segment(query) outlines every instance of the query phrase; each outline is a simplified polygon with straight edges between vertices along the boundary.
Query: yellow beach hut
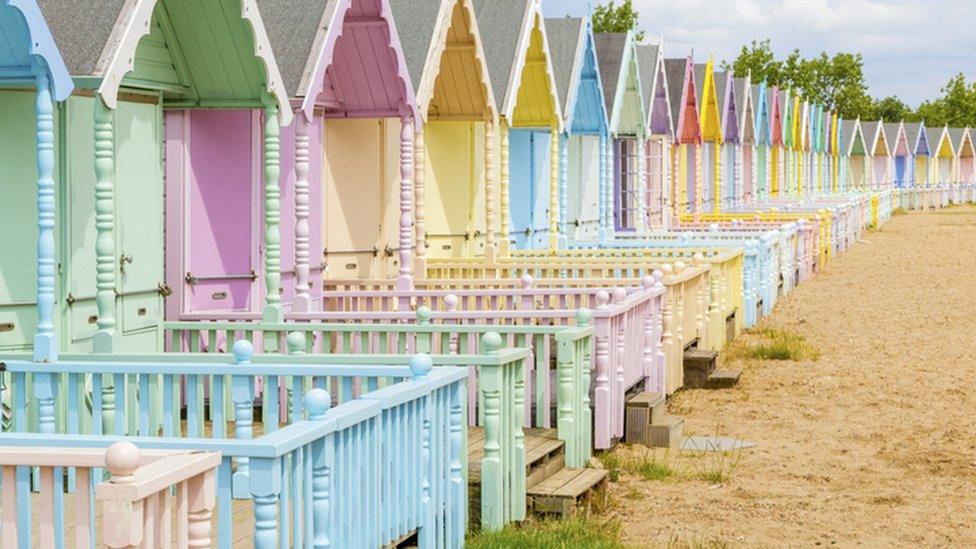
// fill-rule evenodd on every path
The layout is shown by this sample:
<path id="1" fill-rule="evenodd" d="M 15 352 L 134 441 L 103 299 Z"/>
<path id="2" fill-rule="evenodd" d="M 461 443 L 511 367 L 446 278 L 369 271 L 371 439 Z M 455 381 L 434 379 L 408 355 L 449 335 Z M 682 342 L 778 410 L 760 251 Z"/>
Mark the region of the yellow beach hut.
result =
<path id="1" fill-rule="evenodd" d="M 721 162 L 720 149 L 723 141 L 720 108 L 715 83 L 714 60 L 710 59 L 705 63 L 695 65 L 694 74 L 696 88 L 699 92 L 697 105 L 700 122 L 702 146 L 700 164 L 701 168 L 702 192 L 695 197 L 694 212 L 699 213 L 705 212 L 718 213 L 720 208 L 718 197 L 720 193 L 721 179 Z"/>

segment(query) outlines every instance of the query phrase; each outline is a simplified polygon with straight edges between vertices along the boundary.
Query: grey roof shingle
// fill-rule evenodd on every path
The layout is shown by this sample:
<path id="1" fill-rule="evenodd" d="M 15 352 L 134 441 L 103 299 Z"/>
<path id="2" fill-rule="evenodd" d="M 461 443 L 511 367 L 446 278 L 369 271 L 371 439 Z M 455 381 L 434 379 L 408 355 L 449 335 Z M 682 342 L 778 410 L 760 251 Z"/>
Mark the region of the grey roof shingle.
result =
<path id="1" fill-rule="evenodd" d="M 637 45 L 636 49 L 642 90 L 644 97 L 645 112 L 649 117 L 654 99 L 654 85 L 657 78 L 657 62 L 660 52 L 660 45 Z"/>
<path id="2" fill-rule="evenodd" d="M 424 69 L 434 36 L 440 8 L 441 2 L 430 0 L 421 1 L 413 0 L 388 0 L 392 11 L 406 64 L 414 86 L 414 91 L 418 93 L 424 74 Z"/>
<path id="3" fill-rule="evenodd" d="M 958 153 L 963 143 L 966 132 L 966 128 L 954 128 L 950 127 L 948 130 L 950 139 L 954 149 Z"/>
<path id="4" fill-rule="evenodd" d="M 577 61 L 577 53 L 582 51 L 582 44 L 585 40 L 585 21 L 581 18 L 562 17 L 564 18 L 549 18 L 545 20 L 546 30 L 557 91 L 559 95 L 560 104 L 564 106 L 564 116 L 568 117 L 572 107 L 567 103 L 571 85 L 571 81 Z"/>
<path id="5" fill-rule="evenodd" d="M 37 0 L 39 5 L 70 73 L 73 76 L 101 76 L 96 72 L 104 69 L 97 67 L 100 58 L 113 33 L 126 0 Z"/>
<path id="6" fill-rule="evenodd" d="M 619 82 L 621 66 L 627 41 L 627 33 L 596 33 L 595 38 L 595 43 L 604 95 L 605 107 L 608 115 L 613 112 L 613 102 L 616 96 L 616 90 Z"/>
<path id="7" fill-rule="evenodd" d="M 905 123 L 905 129 L 906 139 L 911 152 L 915 153 L 914 149 L 918 142 L 922 127 L 922 123 Z"/>
<path id="8" fill-rule="evenodd" d="M 314 65 L 318 60 L 318 51 L 329 30 L 333 14 L 341 3 L 341 0 L 305 0 L 298 2 L 291 0 L 256 0 L 287 91 L 290 97 L 295 97 L 306 92 L 298 89 L 307 70 L 314 69 Z"/>
<path id="9" fill-rule="evenodd" d="M 507 95 L 511 75 L 516 59 L 519 38 L 526 12 L 530 4 L 530 0 L 473 0 L 474 7 L 484 50 L 488 72 L 497 107 L 503 110 L 510 107 L 503 103 Z"/>
<path id="10" fill-rule="evenodd" d="M 855 136 L 855 132 L 857 125 L 857 120 L 845 120 L 842 121 L 841 129 L 841 133 L 845 147 L 849 148 L 852 144 Z"/>
<path id="11" fill-rule="evenodd" d="M 880 123 L 877 121 L 862 121 L 861 124 L 866 146 L 873 152 L 878 129 Z"/>
<path id="12" fill-rule="evenodd" d="M 747 86 L 746 78 L 742 77 L 734 77 L 733 79 L 734 97 L 733 97 L 740 128 L 740 130 L 745 122 L 746 99 L 748 93 L 751 95 L 752 91 L 751 86 Z"/>
<path id="13" fill-rule="evenodd" d="M 897 146 L 897 141 L 899 137 L 899 129 L 900 123 L 886 122 L 883 124 L 883 128 L 889 148 L 893 148 Z"/>
<path id="14" fill-rule="evenodd" d="M 696 99 L 696 105 L 700 112 L 701 111 L 704 92 L 704 82 L 706 70 L 706 64 L 698 63 L 693 66 L 693 70 L 695 82 L 695 87 L 697 92 Z"/>
<path id="15" fill-rule="evenodd" d="M 685 82 L 687 58 L 677 58 L 675 59 L 665 59 L 665 72 L 668 85 L 668 92 L 670 99 L 672 123 L 677 126 L 681 109 L 683 105 L 682 101 Z M 675 133 L 680 132 L 679 128 L 675 127 Z"/>

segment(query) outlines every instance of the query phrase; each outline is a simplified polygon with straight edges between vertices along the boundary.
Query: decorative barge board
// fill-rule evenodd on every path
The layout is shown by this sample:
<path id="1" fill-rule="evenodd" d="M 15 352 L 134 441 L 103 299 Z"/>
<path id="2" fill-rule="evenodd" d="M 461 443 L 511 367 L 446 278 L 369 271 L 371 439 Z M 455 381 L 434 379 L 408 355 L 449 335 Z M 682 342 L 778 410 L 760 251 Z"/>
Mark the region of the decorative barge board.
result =
<path id="1" fill-rule="evenodd" d="M 672 152 L 672 160 L 673 192 L 671 202 L 673 219 L 677 220 L 679 215 L 692 212 L 696 197 L 701 191 L 701 147 L 702 141 L 697 94 L 692 57 L 665 60 L 665 69 L 671 102 L 671 116 L 675 124 L 674 145 Z"/>
<path id="2" fill-rule="evenodd" d="M 283 306 L 302 313 L 320 308 L 322 269 L 327 266 L 328 277 L 401 277 L 409 287 L 413 265 L 413 163 L 417 113 L 414 91 L 388 0 L 321 0 L 296 4 L 279 0 L 260 0 L 266 8 L 269 33 L 274 50 L 289 53 L 281 59 L 282 76 L 296 112 L 296 122 L 283 136 L 283 154 L 281 224 L 283 243 L 281 267 Z"/>
<path id="3" fill-rule="evenodd" d="M 733 78 L 735 110 L 737 117 L 738 133 L 737 137 L 739 145 L 736 150 L 733 183 L 734 192 L 730 193 L 730 207 L 739 207 L 752 201 L 755 187 L 756 171 L 756 136 L 755 127 L 756 111 L 751 82 L 751 76 Z"/>
<path id="4" fill-rule="evenodd" d="M 588 18 L 566 18 L 546 19 L 546 28 L 556 86 L 563 111 L 563 130 L 560 140 L 561 151 L 566 149 L 566 162 L 559 186 L 559 233 L 562 240 L 590 242 L 606 240 L 611 222 L 605 205 L 608 176 L 608 121 L 591 23 Z"/>
<path id="5" fill-rule="evenodd" d="M 778 181 L 774 197 L 789 196 L 793 177 L 793 172 L 795 165 L 795 159 L 793 153 L 793 126 L 794 112 L 791 91 L 780 89 L 778 107 L 779 111 L 781 128 L 781 146 L 779 158 L 780 168 L 777 173 Z"/>
<path id="6" fill-rule="evenodd" d="M 754 118 L 750 123 L 752 127 L 755 141 L 753 148 L 753 184 L 751 196 L 753 200 L 767 200 L 769 196 L 769 191 L 771 148 L 770 109 L 772 95 L 766 85 L 765 81 L 751 85 L 751 95 L 754 107 Z"/>
<path id="7" fill-rule="evenodd" d="M 56 116 L 65 108 L 61 103 L 72 93 L 73 85 L 68 70 L 39 7 L 34 0 L 0 0 L 0 115 L 4 131 L 0 133 L 0 160 L 5 176 L 4 188 L 7 198 L 0 206 L 0 216 L 8 226 L 21 228 L 16 238 L 10 235 L 0 240 L 0 351 L 33 349 L 37 360 L 56 359 L 59 346 L 55 331 L 65 320 L 63 284 L 57 277 L 56 266 L 63 236 L 55 230 L 55 219 L 64 209 L 56 198 L 59 186 L 64 186 L 63 165 L 56 160 L 65 147 L 60 135 L 64 129 L 56 124 Z M 37 208 L 27 207 L 36 202 Z"/>
<path id="8" fill-rule="evenodd" d="M 416 252 L 414 272 L 418 279 L 425 274 L 427 257 L 468 257 L 493 254 L 507 239 L 495 242 L 496 210 L 508 208 L 497 199 L 507 200 L 506 180 L 497 178 L 497 158 L 507 154 L 507 141 L 498 138 L 499 130 L 491 84 L 487 71 L 480 33 L 472 0 L 449 0 L 422 2 L 411 0 L 389 0 L 399 33 L 407 66 L 411 75 L 422 128 L 418 126 L 414 141 L 414 237 Z M 504 215 L 501 222 L 506 229 Z"/>
<path id="9" fill-rule="evenodd" d="M 568 148 L 560 145 L 560 134 L 563 130 L 563 124 L 542 13 L 539 0 L 473 0 L 484 44 L 488 70 L 499 114 L 503 144 L 501 171 L 503 202 L 508 203 L 501 208 L 503 236 L 517 249 L 558 249 L 560 211 L 559 196 L 561 167 L 566 165 Z"/>
<path id="10" fill-rule="evenodd" d="M 892 123 L 886 122 L 884 125 L 885 134 L 891 139 L 891 164 L 889 168 L 892 175 L 891 182 L 895 188 L 902 188 L 906 187 L 909 180 L 912 151 L 908 140 L 904 122 Z"/>
<path id="11" fill-rule="evenodd" d="M 62 163 L 55 175 L 60 200 L 58 261 L 61 265 L 56 286 L 63 348 L 79 350 L 93 348 L 99 352 L 160 348 L 164 296 L 169 293 L 164 272 L 163 219 L 163 108 L 196 108 L 251 107 L 277 112 L 284 91 L 255 4 L 249 0 L 223 0 L 202 5 L 184 0 L 144 0 L 97 10 L 87 3 L 44 0 L 39 4 L 64 55 L 77 89 L 60 111 L 55 138 Z M 209 48 L 188 47 L 200 39 L 213 43 Z M 214 33 L 211 23 L 219 26 L 221 33 Z"/>
<path id="12" fill-rule="evenodd" d="M 721 127 L 722 117 L 721 106 L 715 83 L 714 61 L 711 59 L 707 62 L 694 65 L 694 76 L 698 92 L 697 105 L 700 121 L 702 143 L 700 159 L 696 159 L 700 168 L 700 191 L 696 190 L 693 205 L 695 214 L 710 213 L 719 213 L 720 207 L 717 198 L 720 192 L 720 184 L 722 177 L 721 149 L 723 138 Z"/>
<path id="13" fill-rule="evenodd" d="M 657 45 L 637 45 L 637 51 L 645 109 L 647 119 L 645 133 L 647 138 L 645 148 L 647 189 L 645 205 L 648 230 L 671 228 L 671 209 L 670 205 L 671 189 L 671 145 L 674 140 L 674 129 L 668 83 L 663 54 L 663 44 Z"/>
<path id="14" fill-rule="evenodd" d="M 716 178 L 714 206 L 713 211 L 718 212 L 728 209 L 732 206 L 737 184 L 736 175 L 741 168 L 739 156 L 741 145 L 736 96 L 738 91 L 733 82 L 733 76 L 731 71 L 723 71 L 714 73 L 716 90 L 720 115 L 720 129 L 722 136 L 722 143 L 719 149 L 719 163 L 721 167 Z"/>
<path id="15" fill-rule="evenodd" d="M 861 126 L 867 147 L 868 155 L 871 159 L 871 165 L 868 177 L 870 188 L 877 190 L 886 186 L 888 181 L 888 165 L 890 156 L 887 135 L 886 137 L 882 121 L 862 121 Z"/>
<path id="16" fill-rule="evenodd" d="M 843 140 L 846 146 L 842 157 L 846 157 L 847 173 L 846 181 L 848 188 L 859 189 L 865 188 L 867 184 L 867 157 L 868 148 L 866 144 L 859 119 L 853 120 L 844 120 L 841 131 Z"/>
<path id="17" fill-rule="evenodd" d="M 599 58 L 606 110 L 609 114 L 609 126 L 611 137 L 612 172 L 613 188 L 604 192 L 612 192 L 612 199 L 603 203 L 612 208 L 613 228 L 616 232 L 645 232 L 647 223 L 646 210 L 645 156 L 642 151 L 646 136 L 646 117 L 636 47 L 636 39 L 633 30 L 626 33 L 600 33 L 596 35 L 597 54 Z"/>

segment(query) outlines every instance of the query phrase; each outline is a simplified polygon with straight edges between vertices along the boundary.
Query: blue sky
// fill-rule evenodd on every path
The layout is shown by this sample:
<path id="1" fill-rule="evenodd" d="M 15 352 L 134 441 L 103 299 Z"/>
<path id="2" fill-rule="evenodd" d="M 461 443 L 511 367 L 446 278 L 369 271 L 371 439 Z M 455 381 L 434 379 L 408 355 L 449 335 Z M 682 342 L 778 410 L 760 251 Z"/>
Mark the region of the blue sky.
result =
<path id="1" fill-rule="evenodd" d="M 913 106 L 926 99 L 938 96 L 941 88 L 950 77 L 962 71 L 970 79 L 976 79 L 976 0 L 634 0 L 643 28 L 651 38 L 663 34 L 667 56 L 683 56 L 693 49 L 697 60 L 704 60 L 711 53 L 719 60 L 734 58 L 743 44 L 755 39 L 770 38 L 777 56 L 781 57 L 797 47 L 805 57 L 821 52 L 850 51 L 863 53 L 867 82 L 873 96 L 897 95 Z M 542 0 L 546 16 L 584 15 L 591 3 L 595 5 L 607 0 Z"/>

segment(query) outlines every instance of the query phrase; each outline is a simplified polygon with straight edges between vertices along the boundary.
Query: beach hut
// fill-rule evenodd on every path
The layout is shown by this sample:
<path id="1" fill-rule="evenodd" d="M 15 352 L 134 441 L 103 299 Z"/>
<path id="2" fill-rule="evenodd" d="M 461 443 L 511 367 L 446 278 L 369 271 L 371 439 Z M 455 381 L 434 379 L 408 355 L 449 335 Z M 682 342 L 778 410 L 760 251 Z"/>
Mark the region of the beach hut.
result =
<path id="1" fill-rule="evenodd" d="M 892 164 L 889 168 L 893 174 L 892 181 L 895 188 L 904 188 L 907 184 L 910 173 L 909 169 L 912 162 L 912 150 L 905 129 L 905 124 L 903 121 L 898 123 L 884 122 L 884 130 L 887 137 L 891 139 L 891 156 Z"/>
<path id="2" fill-rule="evenodd" d="M 753 88 L 750 75 L 745 77 L 736 77 L 733 81 L 735 91 L 734 95 L 739 133 L 738 138 L 740 145 L 737 151 L 737 162 L 734 182 L 735 192 L 732 196 L 732 205 L 737 207 L 752 200 L 755 186 L 756 174 L 756 155 L 757 143 L 755 127 L 756 108 L 753 96 Z"/>
<path id="3" fill-rule="evenodd" d="M 389 0 L 411 81 L 422 127 L 417 128 L 414 143 L 414 193 L 413 210 L 415 253 L 414 272 L 418 278 L 425 273 L 427 257 L 458 257 L 493 254 L 508 241 L 506 237 L 496 242 L 495 234 L 497 197 L 505 199 L 508 192 L 496 190 L 498 157 L 507 154 L 505 132 L 498 132 L 495 104 L 472 0 L 443 0 L 439 2 L 416 2 L 412 0 Z M 503 188 L 508 180 L 501 179 Z"/>
<path id="4" fill-rule="evenodd" d="M 806 136 L 805 131 L 805 103 L 798 94 L 792 95 L 791 122 L 788 130 L 791 134 L 791 143 L 789 156 L 791 163 L 790 177 L 787 183 L 788 194 L 795 197 L 800 195 L 802 191 L 802 180 L 804 168 L 803 148 Z"/>
<path id="5" fill-rule="evenodd" d="M 0 89 L 0 116 L 4 131 L 0 133 L 0 163 L 3 167 L 7 199 L 0 203 L 0 215 L 9 228 L 17 228 L 16 238 L 12 233 L 0 240 L 0 351 L 33 349 L 36 361 L 56 360 L 60 344 L 54 330 L 60 329 L 64 314 L 63 294 L 56 266 L 60 259 L 62 231 L 55 223 L 60 207 L 55 197 L 65 184 L 57 158 L 64 146 L 54 118 L 65 107 L 57 103 L 67 99 L 74 87 L 67 66 L 36 1 L 0 0 Z"/>
<path id="6" fill-rule="evenodd" d="M 786 194 L 792 168 L 791 154 L 793 138 L 792 126 L 793 112 L 791 105 L 789 89 L 773 88 L 776 94 L 771 121 L 774 126 L 774 143 L 773 160 L 775 164 L 771 189 L 771 198 L 777 198 Z"/>
<path id="7" fill-rule="evenodd" d="M 888 172 L 888 166 L 890 154 L 890 150 L 882 121 L 862 121 L 861 126 L 867 148 L 867 155 L 871 160 L 870 172 L 868 174 L 869 185 L 874 189 L 884 188 L 889 183 Z"/>
<path id="8" fill-rule="evenodd" d="M 596 33 L 596 43 L 606 108 L 609 118 L 609 128 L 612 141 L 613 174 L 613 196 L 612 200 L 614 229 L 621 232 L 645 231 L 646 225 L 645 211 L 646 207 L 645 157 L 643 148 L 646 137 L 646 119 L 636 47 L 636 39 L 633 30 L 625 33 Z"/>
<path id="9" fill-rule="evenodd" d="M 752 95 L 755 116 L 753 121 L 755 140 L 753 168 L 754 175 L 753 200 L 766 200 L 769 196 L 771 171 L 772 134 L 770 116 L 773 95 L 767 87 L 766 82 L 763 81 L 752 86 Z"/>
<path id="10" fill-rule="evenodd" d="M 508 139 L 507 154 L 503 149 L 501 162 L 502 196 L 502 233 L 516 248 L 558 248 L 559 199 L 559 178 L 561 161 L 568 152 L 567 147 L 561 150 L 559 136 L 562 129 L 562 121 L 540 2 L 536 0 L 475 0 L 474 5 L 484 46 L 488 72 L 501 122 L 502 139 Z M 457 208 L 458 202 L 447 200 L 443 206 Z"/>
<path id="11" fill-rule="evenodd" d="M 831 171 L 832 183 L 831 190 L 836 193 L 846 191 L 848 187 L 847 182 L 847 172 L 848 164 L 846 158 L 846 147 L 843 135 L 843 120 L 837 112 L 832 113 L 831 132 Z"/>
<path id="12" fill-rule="evenodd" d="M 647 121 L 645 133 L 647 137 L 646 143 L 647 195 L 646 206 L 648 225 L 649 229 L 666 228 L 671 227 L 671 176 L 670 172 L 671 145 L 674 140 L 674 121 L 672 117 L 671 100 L 664 60 L 663 43 L 654 45 L 638 45 L 637 50 Z"/>
<path id="13" fill-rule="evenodd" d="M 695 213 L 717 213 L 720 209 L 719 201 L 721 181 L 721 147 L 723 139 L 721 128 L 721 109 L 715 83 L 714 61 L 711 59 L 707 62 L 694 65 L 694 74 L 696 89 L 699 93 L 696 97 L 701 130 L 701 158 L 697 161 L 701 167 L 702 192 L 695 195 L 694 207 Z"/>
<path id="14" fill-rule="evenodd" d="M 605 206 L 608 169 L 608 122 L 591 24 L 588 18 L 566 18 L 546 19 L 546 28 L 559 101 L 562 106 L 563 126 L 560 148 L 567 148 L 566 161 L 560 184 L 560 238 L 569 241 L 606 241 L 610 221 Z"/>
<path id="15" fill-rule="evenodd" d="M 928 168 L 930 152 L 928 132 L 923 121 L 913 123 L 903 123 L 903 129 L 908 149 L 908 163 L 906 181 L 906 186 L 924 186 L 928 184 L 929 172 Z"/>
<path id="16" fill-rule="evenodd" d="M 718 184 L 716 188 L 715 211 L 719 211 L 732 208 L 737 191 L 738 176 L 741 169 L 739 154 L 741 150 L 741 145 L 736 96 L 737 89 L 734 85 L 732 71 L 721 71 L 715 73 L 715 83 L 720 115 L 720 129 L 722 136 L 722 140 L 719 150 L 721 168 L 719 172 Z"/>
<path id="17" fill-rule="evenodd" d="M 964 128 L 949 128 L 948 130 L 955 152 L 955 166 L 953 180 L 952 182 L 958 184 L 968 184 L 974 182 L 974 148 L 972 132 L 968 127 Z"/>
<path id="18" fill-rule="evenodd" d="M 846 147 L 842 156 L 846 157 L 847 175 L 846 181 L 849 188 L 860 189 L 864 188 L 868 182 L 868 154 L 869 148 L 866 144 L 859 119 L 853 120 L 844 120 L 841 128 L 843 141 Z"/>
<path id="19" fill-rule="evenodd" d="M 164 202 L 164 177 L 170 188 L 198 189 L 220 187 L 222 192 L 207 196 L 220 201 L 219 207 L 197 194 L 197 200 L 165 208 L 168 217 L 181 215 L 178 207 L 212 207 L 214 216 L 192 237 L 208 243 L 197 247 L 198 264 L 221 265 L 228 255 L 258 240 L 250 237 L 265 205 L 267 225 L 262 268 L 255 259 L 242 267 L 240 292 L 230 293 L 237 280 L 201 280 L 200 291 L 209 297 L 225 291 L 227 307 L 261 302 L 257 280 L 266 281 L 269 306 L 276 309 L 279 248 L 277 217 L 280 128 L 292 120 L 284 87 L 257 7 L 253 0 L 223 0 L 206 4 L 181 0 L 143 0 L 111 5 L 46 0 L 40 4 L 78 89 L 65 103 L 56 132 L 62 164 L 56 180 L 62 200 L 59 216 L 64 222 L 59 243 L 61 332 L 66 349 L 105 352 L 159 349 L 161 342 L 160 326 L 176 263 L 164 262 Z M 238 108 L 252 114 L 256 125 L 243 128 L 225 125 L 225 114 Z M 265 166 L 266 180 L 237 177 L 234 169 L 254 162 Z M 248 217 L 245 242 L 227 234 L 225 223 L 238 223 L 238 216 Z M 243 162 L 236 148 L 238 133 L 246 133 L 248 160 Z M 262 131 L 264 142 L 251 140 L 251 131 Z M 202 265 L 192 275 L 204 277 L 211 275 Z"/>
<path id="20" fill-rule="evenodd" d="M 930 178 L 930 182 L 940 185 L 950 183 L 952 179 L 952 175 L 953 167 L 956 155 L 955 150 L 955 146 L 947 126 L 938 129 L 934 129 L 928 136 L 934 138 L 931 142 L 935 144 L 935 159 L 930 168 L 932 171 Z"/>
<path id="21" fill-rule="evenodd" d="M 671 103 L 671 115 L 675 125 L 672 159 L 673 194 L 671 202 L 674 216 L 684 213 L 694 213 L 697 217 L 701 212 L 693 206 L 697 196 L 701 194 L 701 129 L 698 111 L 697 90 L 694 75 L 694 67 L 691 57 L 665 60 L 665 69 Z"/>

